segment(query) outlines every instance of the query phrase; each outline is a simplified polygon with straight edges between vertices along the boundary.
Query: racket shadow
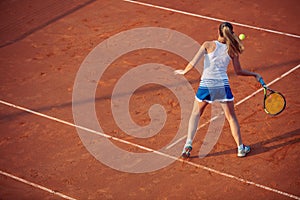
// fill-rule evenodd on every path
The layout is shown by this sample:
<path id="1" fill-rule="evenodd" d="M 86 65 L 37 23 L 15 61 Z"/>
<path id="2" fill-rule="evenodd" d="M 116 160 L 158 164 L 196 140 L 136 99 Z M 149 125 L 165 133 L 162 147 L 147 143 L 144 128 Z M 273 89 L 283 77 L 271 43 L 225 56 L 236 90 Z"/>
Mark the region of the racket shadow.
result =
<path id="1" fill-rule="evenodd" d="M 251 144 L 250 143 L 251 151 L 247 156 L 252 156 L 265 153 L 269 151 L 277 149 L 282 147 L 287 146 L 294 144 L 300 143 L 300 129 L 296 129 L 296 130 L 288 132 L 284 134 L 265 140 L 257 143 Z M 206 157 L 211 157 L 225 155 L 231 154 L 235 154 L 237 153 L 237 149 L 235 147 L 234 149 L 230 149 L 223 151 L 208 154 Z M 190 158 L 198 158 L 198 156 L 194 156 Z"/>

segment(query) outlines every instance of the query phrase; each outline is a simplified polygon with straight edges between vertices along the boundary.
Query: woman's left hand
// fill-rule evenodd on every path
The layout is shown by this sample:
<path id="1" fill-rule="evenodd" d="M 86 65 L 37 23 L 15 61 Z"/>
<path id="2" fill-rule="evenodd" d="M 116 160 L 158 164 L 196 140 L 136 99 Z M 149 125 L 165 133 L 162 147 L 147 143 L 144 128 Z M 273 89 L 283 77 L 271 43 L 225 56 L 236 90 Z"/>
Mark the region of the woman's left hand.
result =
<path id="1" fill-rule="evenodd" d="M 178 75 L 184 75 L 185 74 L 185 70 L 175 70 L 174 73 L 176 75 L 180 74 Z"/>

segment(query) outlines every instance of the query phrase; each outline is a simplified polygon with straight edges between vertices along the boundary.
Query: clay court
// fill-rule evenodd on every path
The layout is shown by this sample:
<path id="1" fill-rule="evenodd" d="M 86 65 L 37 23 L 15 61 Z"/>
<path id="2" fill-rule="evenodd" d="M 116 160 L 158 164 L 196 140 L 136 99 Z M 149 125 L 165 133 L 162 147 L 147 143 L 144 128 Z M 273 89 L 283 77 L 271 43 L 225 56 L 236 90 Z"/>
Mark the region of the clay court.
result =
<path id="1" fill-rule="evenodd" d="M 299 55 L 300 41 L 299 0 L 280 0 L 228 1 L 169 0 L 165 1 L 153 0 L 128 1 L 124 0 L 74 0 L 18 1 L 2 0 L 0 4 L 1 13 L 0 36 L 0 79 L 0 199 L 169 199 L 300 199 L 300 104 L 299 95 L 300 59 Z M 152 104 L 159 104 L 164 107 L 167 117 L 164 127 L 153 136 L 145 138 L 137 138 L 124 132 L 115 121 L 112 109 L 112 94 L 119 79 L 128 71 L 148 63 L 161 63 L 175 70 L 184 68 L 189 61 L 171 52 L 148 48 L 138 49 L 120 56 L 109 65 L 99 80 L 85 80 L 97 86 L 93 99 L 84 99 L 79 102 L 74 102 L 75 81 L 82 63 L 98 45 L 125 31 L 148 27 L 157 27 L 176 31 L 189 37 L 201 44 L 205 41 L 216 39 L 218 26 L 221 21 L 233 22 L 235 34 L 243 33 L 247 36 L 244 41 L 245 51 L 240 58 L 243 68 L 259 73 L 272 89 L 279 91 L 285 96 L 287 104 L 285 110 L 277 116 L 268 116 L 263 109 L 263 92 L 260 84 L 251 77 L 243 77 L 235 75 L 232 64 L 228 69 L 229 78 L 236 105 L 235 109 L 240 123 L 243 140 L 253 148 L 247 157 L 241 159 L 236 157 L 236 146 L 231 134 L 229 124 L 225 122 L 222 132 L 211 152 L 203 158 L 198 157 L 211 118 L 210 105 L 206 110 L 200 121 L 191 156 L 187 161 L 166 153 L 157 153 L 159 149 L 169 145 L 177 133 L 180 121 L 186 122 L 188 118 L 181 117 L 181 111 L 185 110 L 170 89 L 154 83 L 140 86 L 129 99 L 129 112 L 133 121 L 141 127 L 146 126 L 151 122 L 148 112 Z M 164 158 L 172 159 L 171 163 L 159 169 L 141 173 L 130 173 L 108 166 L 95 157 L 86 146 L 77 130 L 83 129 L 86 134 L 98 134 L 98 138 L 106 138 L 117 147 L 131 153 L 156 153 L 157 162 Z M 102 128 L 101 134 L 91 127 L 80 127 L 74 118 L 74 108 L 92 103 L 96 112 L 97 119 Z M 194 69 L 184 76 L 194 91 L 198 88 L 201 74 Z M 185 141 L 182 139 L 177 142 L 180 152 Z M 119 157 L 106 152 L 107 157 L 113 160 Z"/>

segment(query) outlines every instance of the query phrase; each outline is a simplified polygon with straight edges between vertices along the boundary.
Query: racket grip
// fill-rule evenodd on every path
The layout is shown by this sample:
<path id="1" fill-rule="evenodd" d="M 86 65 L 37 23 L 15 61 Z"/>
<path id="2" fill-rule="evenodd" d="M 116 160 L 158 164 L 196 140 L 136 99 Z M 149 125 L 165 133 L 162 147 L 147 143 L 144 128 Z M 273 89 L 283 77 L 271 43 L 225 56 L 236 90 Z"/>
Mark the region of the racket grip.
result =
<path id="1" fill-rule="evenodd" d="M 262 77 L 259 79 L 260 84 L 264 87 L 266 86 L 266 85 Z"/>

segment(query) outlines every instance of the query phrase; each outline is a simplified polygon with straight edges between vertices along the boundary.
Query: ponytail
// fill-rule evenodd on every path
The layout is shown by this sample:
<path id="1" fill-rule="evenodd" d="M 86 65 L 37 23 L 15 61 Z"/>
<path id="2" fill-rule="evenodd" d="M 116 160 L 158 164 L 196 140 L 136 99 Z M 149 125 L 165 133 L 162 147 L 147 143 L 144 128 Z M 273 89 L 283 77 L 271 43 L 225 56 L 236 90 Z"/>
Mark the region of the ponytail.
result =
<path id="1" fill-rule="evenodd" d="M 242 53 L 244 49 L 244 47 L 243 45 L 237 36 L 234 34 L 232 25 L 230 23 L 226 22 L 224 23 L 222 23 L 219 28 L 220 32 L 220 36 L 224 37 L 228 48 L 228 54 L 232 57 Z"/>

